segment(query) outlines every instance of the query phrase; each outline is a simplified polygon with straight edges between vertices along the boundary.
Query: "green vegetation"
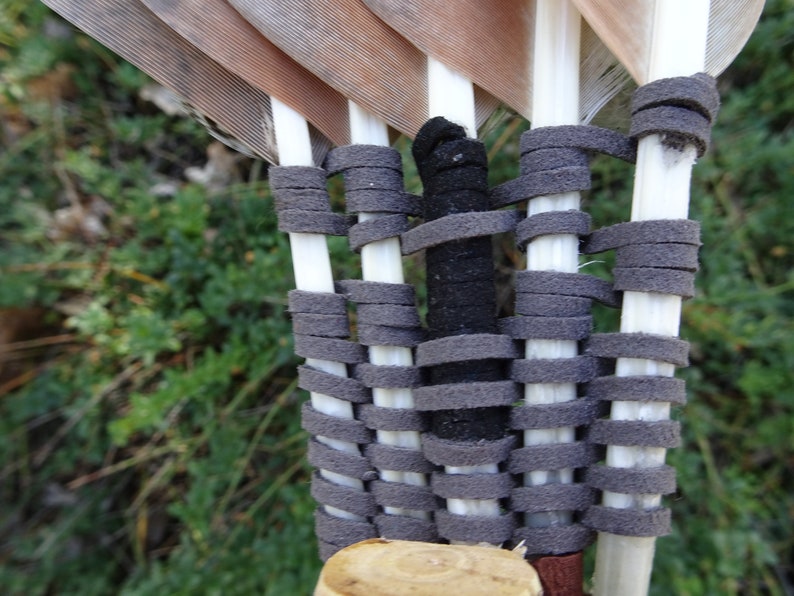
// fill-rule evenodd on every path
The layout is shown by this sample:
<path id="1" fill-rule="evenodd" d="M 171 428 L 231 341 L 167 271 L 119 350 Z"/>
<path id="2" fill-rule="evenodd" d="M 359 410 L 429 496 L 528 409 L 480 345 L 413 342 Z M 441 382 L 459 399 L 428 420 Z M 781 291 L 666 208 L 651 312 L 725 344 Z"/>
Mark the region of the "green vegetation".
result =
<path id="1" fill-rule="evenodd" d="M 208 136 L 188 118 L 166 116 L 138 94 L 149 79 L 102 47 L 59 21 L 43 5 L 7 0 L 0 7 L 0 281 L 0 585 L 4 594 L 307 594 L 318 571 L 299 407 L 304 396 L 296 389 L 290 325 L 285 313 L 286 293 L 292 286 L 288 242 L 278 231 L 262 165 L 238 160 L 223 185 L 208 186 L 183 181 L 185 168 L 204 165 Z M 794 69 L 794 11 L 789 0 L 771 0 L 747 49 L 721 80 L 724 101 L 711 150 L 694 171 L 693 215 L 704 223 L 698 296 L 685 305 L 683 333 L 693 344 L 693 366 L 681 373 L 689 381 L 690 404 L 676 414 L 684 422 L 685 444 L 669 456 L 679 471 L 679 491 L 671 499 L 676 533 L 659 541 L 653 588 L 657 594 L 785 594 L 794 591 L 794 479 L 794 322 Z M 630 197 L 630 168 L 598 160 L 588 208 L 599 225 L 627 217 Z M 494 182 L 514 177 L 516 130 L 510 122 L 492 134 L 488 144 L 504 141 L 493 171 Z M 333 246 L 341 275 L 355 275 L 356 265 L 341 242 Z"/>

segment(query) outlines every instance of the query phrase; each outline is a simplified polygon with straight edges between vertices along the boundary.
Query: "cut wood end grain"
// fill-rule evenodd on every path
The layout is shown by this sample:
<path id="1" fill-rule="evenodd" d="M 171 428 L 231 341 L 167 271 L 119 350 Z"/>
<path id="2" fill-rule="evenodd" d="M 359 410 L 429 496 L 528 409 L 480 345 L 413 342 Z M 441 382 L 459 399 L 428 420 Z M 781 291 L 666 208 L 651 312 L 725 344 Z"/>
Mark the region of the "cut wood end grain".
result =
<path id="1" fill-rule="evenodd" d="M 452 592 L 457 596 L 542 596 L 542 589 L 537 572 L 517 552 L 479 546 L 447 545 L 405 541 L 390 541 L 382 539 L 372 539 L 357 543 L 340 551 L 328 560 L 321 573 L 314 596 L 437 596 L 441 589 Z"/>

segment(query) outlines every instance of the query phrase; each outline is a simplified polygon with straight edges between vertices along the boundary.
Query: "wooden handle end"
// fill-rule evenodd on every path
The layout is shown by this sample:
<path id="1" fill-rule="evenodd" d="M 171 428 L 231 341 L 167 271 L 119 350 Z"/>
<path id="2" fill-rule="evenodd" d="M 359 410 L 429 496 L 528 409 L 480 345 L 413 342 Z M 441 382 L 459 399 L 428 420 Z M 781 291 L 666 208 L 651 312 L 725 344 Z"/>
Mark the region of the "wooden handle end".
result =
<path id="1" fill-rule="evenodd" d="M 447 545 L 406 541 L 390 541 L 383 539 L 371 539 L 350 546 L 340 551 L 328 560 L 321 573 L 314 596 L 435 596 L 447 592 L 460 596 L 542 596 L 542 590 L 537 572 L 520 554 L 512 551 L 478 546 Z"/>

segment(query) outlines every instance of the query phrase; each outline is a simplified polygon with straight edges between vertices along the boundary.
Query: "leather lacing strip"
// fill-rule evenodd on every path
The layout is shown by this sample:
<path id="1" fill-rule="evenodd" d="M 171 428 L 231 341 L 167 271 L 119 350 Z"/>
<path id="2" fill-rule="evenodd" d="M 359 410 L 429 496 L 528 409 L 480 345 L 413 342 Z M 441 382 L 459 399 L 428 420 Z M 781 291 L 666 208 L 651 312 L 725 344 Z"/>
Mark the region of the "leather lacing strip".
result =
<path id="1" fill-rule="evenodd" d="M 345 199 L 347 213 L 387 213 L 416 215 L 420 212 L 419 198 L 404 191 L 402 183 L 402 164 L 400 154 L 391 148 L 368 145 L 350 145 L 332 150 L 326 158 L 325 167 L 329 175 L 343 173 L 345 184 Z"/>
<path id="2" fill-rule="evenodd" d="M 332 212 L 326 186 L 326 173 L 322 168 L 298 166 L 278 166 L 269 168 L 268 177 L 278 215 L 278 226 L 280 231 L 292 233 L 311 233 L 342 236 L 346 235 L 351 222 L 347 217 Z"/>
<path id="3" fill-rule="evenodd" d="M 699 223 L 691 220 L 648 220 L 622 223 L 593 232 L 582 245 L 582 252 L 586 254 L 599 253 L 615 249 L 616 262 L 613 272 L 615 289 L 621 291 L 654 292 L 676 295 L 686 298 L 694 296 L 694 275 L 698 268 Z"/>
<path id="4" fill-rule="evenodd" d="M 711 127 L 719 109 L 720 101 L 714 78 L 704 73 L 699 73 L 692 76 L 661 79 L 647 84 L 637 89 L 633 97 L 631 109 L 632 117 L 630 137 L 637 138 L 652 134 L 661 134 L 666 144 L 681 149 L 687 144 L 696 146 L 698 158 L 705 154 L 709 144 Z"/>
<path id="5" fill-rule="evenodd" d="M 589 153 L 603 153 L 631 162 L 636 158 L 636 142 L 613 131 L 593 126 L 557 126 L 536 128 L 524 133 L 521 138 L 521 169 L 519 177 L 491 190 L 491 207 L 498 208 L 514 204 L 538 197 L 590 189 Z"/>

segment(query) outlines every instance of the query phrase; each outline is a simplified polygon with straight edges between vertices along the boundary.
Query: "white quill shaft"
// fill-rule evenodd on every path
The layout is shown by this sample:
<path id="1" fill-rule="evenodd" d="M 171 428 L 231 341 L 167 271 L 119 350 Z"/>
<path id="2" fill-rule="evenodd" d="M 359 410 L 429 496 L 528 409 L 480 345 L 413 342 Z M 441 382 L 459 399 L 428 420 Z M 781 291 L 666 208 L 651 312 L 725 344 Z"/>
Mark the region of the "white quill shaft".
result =
<path id="1" fill-rule="evenodd" d="M 687 146 L 683 151 L 663 145 L 661 136 L 653 135 L 640 140 L 638 151 L 631 219 L 636 220 L 687 218 L 691 169 L 696 157 L 695 147 Z M 694 74 L 703 70 L 709 17 L 709 0 L 664 0 L 655 3 L 648 74 L 649 80 Z M 655 540 L 651 538 L 618 536 L 601 532 L 598 537 L 594 595 L 599 596 L 633 596 L 647 593 L 653 561 Z M 623 300 L 621 332 L 628 333 L 644 332 L 670 336 L 678 336 L 681 310 L 681 297 L 637 292 L 625 292 Z M 606 465 L 619 468 L 656 467 L 664 464 L 666 450 L 659 448 L 608 446 Z M 664 403 L 616 402 L 612 403 L 611 418 L 618 420 L 665 420 L 669 418 L 670 406 Z M 673 365 L 652 361 L 626 358 L 617 360 L 616 376 L 650 375 L 673 376 Z M 632 495 L 604 492 L 603 504 L 610 507 L 651 509 L 660 505 L 660 495 Z"/>

